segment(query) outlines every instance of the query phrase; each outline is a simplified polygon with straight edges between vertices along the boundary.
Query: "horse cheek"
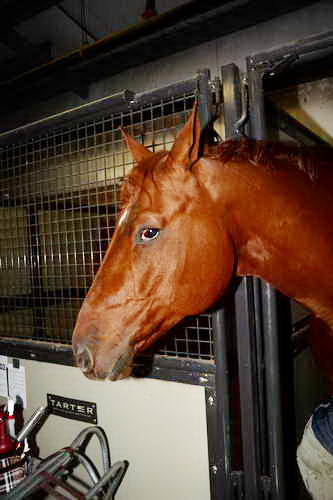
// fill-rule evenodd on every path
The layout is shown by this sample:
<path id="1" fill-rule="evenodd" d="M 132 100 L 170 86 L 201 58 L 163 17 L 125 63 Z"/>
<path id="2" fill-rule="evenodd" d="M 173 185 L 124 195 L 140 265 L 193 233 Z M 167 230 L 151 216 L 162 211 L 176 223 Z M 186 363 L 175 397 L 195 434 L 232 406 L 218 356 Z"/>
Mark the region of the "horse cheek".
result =
<path id="1" fill-rule="evenodd" d="M 185 270 L 180 288 L 182 295 L 180 302 L 186 311 L 186 315 L 199 314 L 214 304 L 225 291 L 231 279 L 233 273 L 235 260 L 233 246 L 231 241 L 227 233 L 219 232 L 216 227 L 209 229 L 207 223 L 204 226 L 197 224 L 192 233 L 191 243 L 187 246 L 190 250 L 187 256 Z"/>
<path id="2" fill-rule="evenodd" d="M 229 237 L 226 233 L 223 233 L 213 240 L 209 242 L 209 247 L 207 250 L 207 264 L 203 270 L 202 282 L 207 284 L 204 288 L 208 303 L 206 304 L 205 308 L 208 308 L 222 296 L 229 284 L 233 274 L 235 260 L 233 246 Z"/>

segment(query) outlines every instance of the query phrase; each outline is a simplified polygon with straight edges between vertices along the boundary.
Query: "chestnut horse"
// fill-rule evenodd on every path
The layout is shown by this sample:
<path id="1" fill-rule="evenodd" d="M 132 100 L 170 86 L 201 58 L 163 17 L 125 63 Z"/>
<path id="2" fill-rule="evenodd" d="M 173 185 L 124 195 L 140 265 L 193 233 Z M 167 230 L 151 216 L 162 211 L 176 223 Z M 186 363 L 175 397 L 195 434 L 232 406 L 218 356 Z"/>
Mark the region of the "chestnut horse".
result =
<path id="1" fill-rule="evenodd" d="M 113 237 L 103 261 L 79 313 L 73 337 L 73 347 L 77 363 L 88 377 L 114 380 L 129 376 L 134 355 L 145 349 L 185 316 L 201 313 L 213 304 L 224 292 L 232 277 L 250 275 L 262 278 L 312 311 L 329 329 L 333 328 L 333 164 L 331 150 L 245 139 L 226 141 L 214 147 L 206 154 L 200 155 L 200 127 L 195 104 L 189 119 L 169 152 L 151 152 L 124 132 L 126 141 L 136 163 L 122 187 L 122 208 Z"/>

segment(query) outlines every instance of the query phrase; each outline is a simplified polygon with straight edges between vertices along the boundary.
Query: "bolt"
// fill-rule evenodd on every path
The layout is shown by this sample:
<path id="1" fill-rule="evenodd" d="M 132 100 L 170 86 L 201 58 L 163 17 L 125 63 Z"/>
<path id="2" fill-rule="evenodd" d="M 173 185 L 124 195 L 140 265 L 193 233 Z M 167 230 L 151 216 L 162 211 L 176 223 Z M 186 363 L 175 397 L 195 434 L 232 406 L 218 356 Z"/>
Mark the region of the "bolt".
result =
<path id="1" fill-rule="evenodd" d="M 211 466 L 211 470 L 214 475 L 216 475 L 218 470 L 217 464 L 216 466 L 215 464 Z"/>
<path id="2" fill-rule="evenodd" d="M 209 396 L 208 398 L 208 402 L 209 406 L 213 407 L 215 403 L 215 398 L 213 396 Z"/>

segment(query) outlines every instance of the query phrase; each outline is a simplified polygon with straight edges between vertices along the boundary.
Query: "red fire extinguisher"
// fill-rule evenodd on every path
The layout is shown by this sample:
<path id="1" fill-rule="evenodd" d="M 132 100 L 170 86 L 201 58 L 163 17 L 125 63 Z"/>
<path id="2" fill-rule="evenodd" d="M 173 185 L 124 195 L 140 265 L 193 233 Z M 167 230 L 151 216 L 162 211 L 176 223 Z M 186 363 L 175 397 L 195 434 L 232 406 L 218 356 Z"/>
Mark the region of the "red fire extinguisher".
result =
<path id="1" fill-rule="evenodd" d="M 8 431 L 8 414 L 1 409 L 0 410 L 0 457 L 7 454 L 12 452 L 15 448 L 15 443 L 14 439 L 9 436 Z"/>
<path id="2" fill-rule="evenodd" d="M 0 495 L 11 491 L 18 483 L 24 479 L 25 475 L 25 464 L 26 458 L 23 449 L 22 444 L 18 444 L 16 440 L 8 434 L 8 413 L 1 409 L 0 410 Z"/>

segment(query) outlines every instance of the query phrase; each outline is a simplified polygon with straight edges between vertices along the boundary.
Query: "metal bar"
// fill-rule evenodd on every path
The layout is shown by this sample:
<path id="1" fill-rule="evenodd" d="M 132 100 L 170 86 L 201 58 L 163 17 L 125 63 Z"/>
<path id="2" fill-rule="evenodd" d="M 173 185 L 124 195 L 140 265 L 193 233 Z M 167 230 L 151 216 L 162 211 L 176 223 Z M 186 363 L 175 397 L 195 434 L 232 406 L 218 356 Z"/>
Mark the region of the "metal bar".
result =
<path id="1" fill-rule="evenodd" d="M 258 411 L 260 432 L 258 438 L 258 445 L 260 450 L 261 464 L 261 474 L 269 474 L 269 462 L 267 436 L 266 402 L 266 391 L 264 343 L 262 321 L 262 308 L 261 285 L 261 280 L 257 278 L 251 278 L 252 280 L 254 295 L 254 306 L 255 328 L 256 361 L 256 370 L 258 399 Z"/>
<path id="2" fill-rule="evenodd" d="M 293 85 L 323 78 L 332 75 L 333 39 L 333 31 L 298 41 L 291 44 L 268 53 L 260 53 L 251 57 L 251 64 L 255 71 L 259 68 L 268 72 L 265 78 L 265 88 L 272 91 Z M 281 70 L 276 73 L 275 68 Z"/>
<path id="3" fill-rule="evenodd" d="M 144 106 L 149 105 L 153 105 L 161 101 L 171 97 L 179 95 L 196 91 L 198 86 L 198 79 L 197 74 L 196 76 L 170 84 L 164 87 L 135 94 L 135 97 L 131 103 L 131 109 L 137 109 Z"/>
<path id="4" fill-rule="evenodd" d="M 225 133 L 226 139 L 232 138 L 235 134 L 234 125 L 239 119 L 242 113 L 241 87 L 239 71 L 236 65 L 232 64 L 229 64 L 221 67 L 223 96 L 223 106 L 225 126 Z"/>
<path id="5" fill-rule="evenodd" d="M 210 73 L 208 69 L 205 69 L 198 71 L 197 76 L 198 93 L 199 99 L 199 115 L 201 127 L 202 131 L 208 126 L 212 119 L 212 94 L 210 82 Z"/>
<path id="6" fill-rule="evenodd" d="M 178 94 L 189 93 L 196 90 L 198 85 L 198 76 L 174 83 L 161 88 L 148 91 L 136 94 L 126 89 L 116 93 L 66 110 L 23 125 L 13 129 L 0 132 L 0 145 L 3 145 L 27 140 L 35 135 L 43 134 L 51 128 L 59 128 L 63 126 L 70 126 L 80 120 L 88 119 L 90 120 L 97 119 L 107 112 L 112 113 L 138 109 L 146 105 L 151 105 L 157 103 L 161 100 Z M 205 72 L 209 70 L 201 70 Z"/>
<path id="7" fill-rule="evenodd" d="M 87 4 L 86 0 L 80 0 L 81 6 L 81 27 L 82 31 L 81 34 L 81 45 L 83 46 L 87 44 L 88 43 L 87 32 L 87 19 L 88 15 Z"/>
<path id="8" fill-rule="evenodd" d="M 265 69 L 258 70 L 252 58 L 247 58 L 248 70 L 249 102 L 251 136 L 257 139 L 264 139 L 267 135 L 263 82 L 263 78 Z M 261 473 L 265 473 L 269 475 L 273 472 L 275 475 L 274 481 L 278 478 L 283 482 L 285 477 L 281 477 L 281 469 L 278 471 L 272 470 L 272 466 L 274 458 L 276 454 L 273 449 L 277 443 L 272 440 L 272 431 L 267 435 L 268 429 L 266 424 L 269 411 L 266 406 L 270 406 L 270 401 L 271 394 L 268 390 L 268 385 L 272 390 L 272 381 L 268 379 L 267 371 L 265 371 L 265 380 L 261 377 L 258 381 L 260 385 L 260 413 L 262 432 L 260 439 L 262 456 L 263 467 Z M 266 369 L 267 362 L 266 355 L 268 352 L 266 334 L 265 328 L 267 328 L 267 302 L 263 305 L 261 282 L 256 279 L 256 302 L 261 302 L 260 307 L 258 303 L 255 305 L 256 317 L 261 322 L 265 318 L 257 330 L 257 344 L 260 345 L 262 361 Z M 270 358 L 273 365 L 270 370 L 269 374 L 278 377 L 278 360 Z M 281 422 L 281 407 L 275 406 L 275 422 Z M 267 443 L 268 445 L 269 460 L 267 464 Z M 272 480 L 273 488 L 275 489 L 275 482 Z M 263 337 L 266 339 L 263 346 Z M 270 420 L 268 420 L 270 429 L 271 429 Z M 275 352 L 273 348 L 271 352 Z"/>
<path id="9" fill-rule="evenodd" d="M 230 431 L 229 426 L 230 420 L 229 415 L 227 391 L 228 391 L 228 379 L 226 376 L 227 365 L 226 356 L 226 345 L 225 324 L 223 321 L 224 311 L 213 312 L 212 323 L 212 327 L 214 338 L 215 354 L 216 376 L 215 382 L 216 386 L 216 402 L 213 394 L 207 394 L 206 401 L 208 445 L 210 460 L 214 460 L 210 465 L 211 498 L 215 500 L 228 500 L 228 486 L 227 475 L 230 468 L 230 446 L 229 437 Z M 212 96 L 211 87 L 209 82 L 210 76 L 209 70 L 205 69 L 197 72 L 197 93 L 199 105 L 199 114 L 201 129 L 203 132 L 212 120 Z"/>
<path id="10" fill-rule="evenodd" d="M 272 65 L 283 58 L 288 56 L 292 53 L 300 56 L 314 52 L 320 51 L 329 48 L 333 48 L 333 31 L 331 31 L 326 33 L 302 39 L 273 51 L 259 53 L 251 57 L 253 65 L 261 65 L 263 61 L 267 61 L 269 60 Z"/>
<path id="11" fill-rule="evenodd" d="M 269 423 L 268 430 L 268 435 L 270 447 L 270 454 L 271 472 L 273 491 L 273 498 L 277 500 L 282 500 L 286 498 L 286 490 L 284 466 L 284 456 L 283 443 L 284 439 L 283 432 L 281 393 L 281 386 L 279 364 L 279 343 L 278 338 L 279 334 L 278 303 L 277 291 L 267 283 L 262 282 L 263 316 L 263 327 L 265 335 L 265 364 L 267 396 L 267 418 Z"/>
<path id="12" fill-rule="evenodd" d="M 216 384 L 216 434 L 215 457 L 214 469 L 215 477 L 215 484 L 214 499 L 219 500 L 228 500 L 232 498 L 231 483 L 231 433 L 230 410 L 229 375 L 227 353 L 227 327 L 228 319 L 224 308 L 213 313 L 213 327 L 215 346 Z"/>
<path id="13" fill-rule="evenodd" d="M 315 145 L 330 146 L 327 142 L 307 128 L 281 108 L 269 100 L 268 100 L 266 104 L 268 126 L 276 130 L 280 130 L 287 134 L 290 137 L 301 143 L 311 145 Z"/>
<path id="14" fill-rule="evenodd" d="M 232 475 L 232 434 L 230 416 L 230 376 L 228 354 L 228 332 L 230 336 L 231 324 L 231 320 L 229 312 L 230 308 L 230 304 L 214 313 L 213 318 L 213 327 L 215 342 L 216 384 L 216 390 L 217 434 L 219 437 L 217 444 L 216 456 L 218 457 L 216 461 L 216 499 L 230 500 L 234 498 L 234 493 L 235 487 Z M 226 139 L 234 135 L 233 128 L 241 113 L 242 104 L 241 99 L 239 69 L 233 64 L 221 67 L 224 110 L 225 130 Z M 240 487 L 240 483 L 238 483 L 238 490 Z"/>
<path id="15" fill-rule="evenodd" d="M 260 334 L 260 323 L 257 310 L 261 304 L 252 278 L 243 278 L 236 292 L 235 297 L 236 330 L 237 340 L 239 374 L 243 457 L 244 474 L 242 474 L 242 481 L 238 483 L 237 490 L 239 496 L 241 487 L 246 499 L 260 498 L 260 479 L 264 446 L 262 427 L 263 420 L 262 415 L 263 386 L 262 381 Z M 239 70 L 233 63 L 222 67 L 222 81 L 226 138 L 235 137 L 235 125 L 242 113 L 242 96 Z"/>
<path id="16" fill-rule="evenodd" d="M 254 59 L 251 57 L 247 59 L 248 77 L 249 103 L 250 124 L 251 132 L 251 137 L 258 139 L 263 139 L 267 137 L 266 126 L 263 81 L 265 70 L 258 70 Z"/>
<path id="17" fill-rule="evenodd" d="M 207 428 L 208 451 L 209 465 L 210 491 L 210 499 L 217 499 L 217 480 L 220 475 L 218 469 L 219 467 L 217 462 L 218 444 L 220 440 L 213 447 L 211 443 L 215 443 L 217 439 L 217 413 L 216 408 L 217 402 L 215 384 L 215 376 L 214 379 L 214 387 L 205 387 L 206 416 Z"/>
<path id="18" fill-rule="evenodd" d="M 41 361 L 71 366 L 75 365 L 71 346 L 53 342 L 43 342 L 18 338 L 4 337 L 0 337 L 0 350 L 2 354 L 15 358 L 24 359 L 29 359 L 37 361 Z"/>
<path id="19" fill-rule="evenodd" d="M 231 473 L 232 489 L 232 499 L 235 500 L 243 500 L 244 498 L 244 475 L 243 471 L 234 471 Z"/>
<path id="20" fill-rule="evenodd" d="M 281 332 L 279 326 L 279 314 L 283 313 L 279 305 L 279 293 L 265 282 L 261 282 L 262 316 L 262 325 L 264 341 L 266 397 L 266 407 L 268 426 L 268 436 L 270 467 L 269 475 L 271 476 L 272 498 L 278 500 L 284 500 L 286 495 L 285 455 L 284 448 L 283 423 L 281 389 L 279 335 Z M 267 137 L 265 117 L 265 105 L 263 79 L 265 72 L 264 65 L 259 63 L 252 58 L 248 58 L 251 129 L 251 134 L 254 138 L 263 139 Z"/>
<path id="21" fill-rule="evenodd" d="M 239 376 L 240 389 L 241 419 L 242 437 L 244 480 L 244 492 L 246 500 L 261 499 L 261 494 L 260 475 L 261 475 L 260 438 L 259 400 L 257 382 L 256 341 L 253 279 L 246 277 L 241 280 L 235 295 L 236 315 L 237 344 L 238 352 Z"/>
<path id="22" fill-rule="evenodd" d="M 31 298 L 34 303 L 33 312 L 33 336 L 39 337 L 43 337 L 42 319 L 44 315 L 44 311 L 40 299 L 41 290 L 43 289 L 43 282 L 41 269 L 40 265 L 42 261 L 39 228 L 38 213 L 34 206 L 29 207 L 27 222 L 28 220 L 30 250 L 31 268 Z"/>
<path id="23" fill-rule="evenodd" d="M 53 128 L 68 125 L 88 117 L 92 119 L 103 113 L 107 110 L 114 113 L 121 110 L 128 109 L 130 104 L 134 98 L 134 93 L 126 89 L 117 93 L 83 104 L 83 105 L 70 108 L 50 116 L 45 117 L 30 123 L 23 125 L 11 130 L 7 130 L 0 133 L 0 145 L 26 140 L 35 135 L 45 132 L 52 127 Z"/>
<path id="24" fill-rule="evenodd" d="M 197 360 L 178 359 L 174 359 L 161 356 L 155 354 L 148 377 L 154 379 L 169 380 L 196 385 L 204 386 L 206 388 L 214 388 L 215 384 L 215 368 L 211 363 Z"/>
<path id="25" fill-rule="evenodd" d="M 154 379 L 174 381 L 176 382 L 202 386 L 214 391 L 215 381 L 215 366 L 211 363 L 198 360 L 175 358 L 168 358 L 156 354 L 149 366 L 150 373 L 144 376 Z M 56 342 L 44 342 L 18 338 L 0 337 L 0 352 L 5 355 L 16 358 L 33 360 L 66 365 L 71 366 L 75 365 L 71 346 Z M 137 364 L 144 363 L 140 358 Z M 216 439 L 215 433 L 213 438 Z"/>

